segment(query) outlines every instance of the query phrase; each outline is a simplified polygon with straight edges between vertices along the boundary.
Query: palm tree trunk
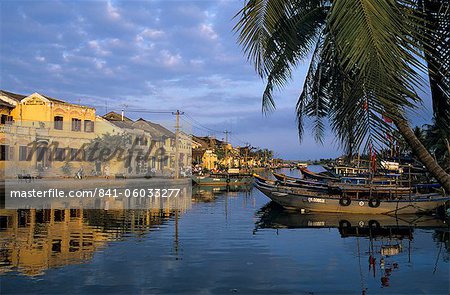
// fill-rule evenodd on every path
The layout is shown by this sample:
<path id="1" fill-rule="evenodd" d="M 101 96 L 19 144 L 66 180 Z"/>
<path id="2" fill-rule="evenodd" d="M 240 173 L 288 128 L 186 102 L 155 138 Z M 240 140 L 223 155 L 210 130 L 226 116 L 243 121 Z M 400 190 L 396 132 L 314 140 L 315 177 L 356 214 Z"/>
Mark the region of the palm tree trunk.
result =
<path id="1" fill-rule="evenodd" d="M 416 156 L 443 187 L 446 193 L 450 193 L 450 174 L 446 173 L 444 169 L 438 164 L 428 151 L 420 141 L 415 135 L 413 131 L 409 125 L 408 121 L 403 118 L 395 118 L 394 122 L 400 133 L 411 148 L 413 152 Z"/>

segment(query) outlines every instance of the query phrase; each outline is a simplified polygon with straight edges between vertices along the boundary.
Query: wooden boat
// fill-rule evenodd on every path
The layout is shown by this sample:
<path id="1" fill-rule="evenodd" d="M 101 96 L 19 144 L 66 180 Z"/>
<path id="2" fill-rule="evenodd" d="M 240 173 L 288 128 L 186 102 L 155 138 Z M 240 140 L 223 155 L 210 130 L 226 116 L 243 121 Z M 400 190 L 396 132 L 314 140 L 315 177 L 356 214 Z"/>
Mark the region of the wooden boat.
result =
<path id="1" fill-rule="evenodd" d="M 240 174 L 213 174 L 206 176 L 193 176 L 192 179 L 193 183 L 198 185 L 217 186 L 225 186 L 240 185 L 251 184 L 253 180 L 252 175 Z"/>
<path id="2" fill-rule="evenodd" d="M 320 193 L 302 188 L 296 188 L 277 186 L 255 180 L 255 187 L 258 189 L 273 201 L 287 209 L 294 210 L 303 210 L 307 212 L 357 213 L 362 214 L 414 214 L 428 212 L 433 210 L 445 204 L 450 198 L 437 194 L 430 194 L 405 196 L 396 198 L 384 198 L 350 197 L 345 195 L 329 193 Z"/>
<path id="3" fill-rule="evenodd" d="M 340 176 L 356 176 L 369 173 L 369 169 L 366 167 L 359 167 L 339 166 L 326 166 L 326 165 L 322 167 L 337 177 Z"/>
<path id="4" fill-rule="evenodd" d="M 274 172 L 271 173 L 279 180 L 279 185 L 294 187 L 298 187 L 324 192 L 344 193 L 350 195 L 364 196 L 365 195 L 383 197 L 389 197 L 410 194 L 413 192 L 412 188 L 399 186 L 392 184 L 385 184 L 377 181 L 369 185 L 367 181 L 360 184 L 356 184 L 347 181 L 344 183 L 330 181 L 326 183 L 325 182 L 317 181 L 305 180 Z"/>
<path id="5" fill-rule="evenodd" d="M 323 174 L 317 173 L 311 171 L 306 168 L 301 168 L 302 175 L 307 179 L 312 179 L 320 181 L 337 181 L 341 180 L 337 177 L 334 177 Z"/>
<path id="6" fill-rule="evenodd" d="M 325 182 L 314 180 L 310 180 L 302 179 L 290 176 L 272 171 L 273 176 L 281 183 L 294 182 L 299 184 L 310 185 L 325 185 Z"/>
<path id="7" fill-rule="evenodd" d="M 276 178 L 278 179 L 276 180 L 270 180 L 262 177 L 256 174 L 254 174 L 254 178 L 258 180 L 259 182 L 263 182 L 278 186 L 283 186 L 309 189 L 314 191 L 323 192 L 327 192 L 329 189 L 327 185 L 327 184 L 321 182 L 313 181 L 309 181 L 298 179 L 292 177 L 286 176 L 288 177 L 281 181 L 280 182 L 279 178 L 285 175 L 272 172 L 274 175 L 277 174 Z"/>
<path id="8" fill-rule="evenodd" d="M 365 185 L 353 184 L 331 183 L 328 186 L 330 192 L 335 192 L 343 194 L 360 196 L 365 195 L 383 197 L 394 197 L 398 196 L 409 195 L 413 193 L 413 187 L 404 187 L 393 185 L 366 184 Z"/>

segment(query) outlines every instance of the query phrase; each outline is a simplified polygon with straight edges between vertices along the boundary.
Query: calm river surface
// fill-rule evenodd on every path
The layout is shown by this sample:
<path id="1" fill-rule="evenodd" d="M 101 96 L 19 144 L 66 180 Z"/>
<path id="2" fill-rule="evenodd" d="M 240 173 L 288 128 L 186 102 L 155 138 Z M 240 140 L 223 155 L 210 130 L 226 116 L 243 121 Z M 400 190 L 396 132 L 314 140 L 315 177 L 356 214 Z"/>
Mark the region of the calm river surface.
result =
<path id="1" fill-rule="evenodd" d="M 0 266 L 1 294 L 24 293 L 82 294 L 113 293 L 131 294 L 170 293 L 205 293 L 224 294 L 237 293 L 356 294 L 371 294 L 449 294 L 449 271 L 450 249 L 448 224 L 430 217 L 398 219 L 387 217 L 289 213 L 269 202 L 268 198 L 254 188 L 249 187 L 234 191 L 225 191 L 215 188 L 194 189 L 193 200 L 178 212 L 171 210 L 94 210 L 32 213 L 28 210 L 1 211 Z"/>

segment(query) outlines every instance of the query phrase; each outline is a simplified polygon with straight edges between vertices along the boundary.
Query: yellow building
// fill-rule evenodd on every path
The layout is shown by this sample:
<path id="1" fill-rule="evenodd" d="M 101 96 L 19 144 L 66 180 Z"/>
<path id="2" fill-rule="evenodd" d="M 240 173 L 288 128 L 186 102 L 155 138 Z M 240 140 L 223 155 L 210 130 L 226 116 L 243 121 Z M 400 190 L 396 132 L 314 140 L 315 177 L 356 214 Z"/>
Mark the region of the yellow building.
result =
<path id="1" fill-rule="evenodd" d="M 207 169 L 209 170 L 217 168 L 218 158 L 216 154 L 211 150 L 206 150 L 203 155 L 202 158 L 202 167 Z"/>
<path id="2" fill-rule="evenodd" d="M 37 93 L 26 96 L 0 90 L 1 113 L 0 136 L 0 166 L 6 177 L 15 177 L 25 174 L 44 177 L 73 176 L 77 170 L 82 167 L 85 172 L 95 168 L 91 166 L 83 167 L 83 153 L 80 149 L 95 137 L 95 108 L 68 103 L 61 100 Z"/>
<path id="3" fill-rule="evenodd" d="M 0 90 L 0 113 L 1 117 L 0 132 L 0 167 L 3 177 L 9 178 L 32 177 L 74 177 L 77 172 L 82 170 L 84 176 L 122 176 L 174 175 L 176 153 L 175 134 L 161 125 L 142 119 L 134 121 L 120 114 L 111 112 L 101 117 L 97 116 L 94 108 L 70 103 L 38 93 L 34 93 L 28 96 Z M 113 156 L 110 160 L 90 159 L 92 144 L 109 135 L 124 135 L 128 141 L 120 147 L 129 158 L 129 162 Z M 178 147 L 179 155 L 179 167 L 184 171 L 189 170 L 192 159 L 191 138 L 180 131 Z M 97 157 L 100 151 L 96 151 Z"/>

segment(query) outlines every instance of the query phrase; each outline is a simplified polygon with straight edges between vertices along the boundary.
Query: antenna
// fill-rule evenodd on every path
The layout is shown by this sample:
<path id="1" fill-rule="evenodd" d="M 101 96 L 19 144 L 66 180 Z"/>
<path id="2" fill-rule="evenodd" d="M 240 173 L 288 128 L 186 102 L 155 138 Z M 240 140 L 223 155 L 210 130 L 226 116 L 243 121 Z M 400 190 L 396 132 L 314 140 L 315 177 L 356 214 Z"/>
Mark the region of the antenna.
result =
<path id="1" fill-rule="evenodd" d="M 121 114 L 121 120 L 124 121 L 124 109 L 125 109 L 129 106 L 127 104 L 123 104 L 123 106 Z"/>

